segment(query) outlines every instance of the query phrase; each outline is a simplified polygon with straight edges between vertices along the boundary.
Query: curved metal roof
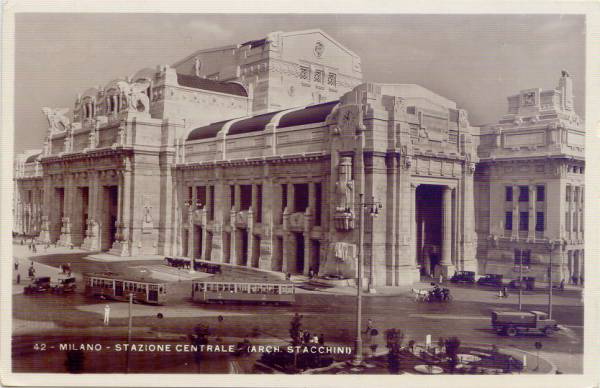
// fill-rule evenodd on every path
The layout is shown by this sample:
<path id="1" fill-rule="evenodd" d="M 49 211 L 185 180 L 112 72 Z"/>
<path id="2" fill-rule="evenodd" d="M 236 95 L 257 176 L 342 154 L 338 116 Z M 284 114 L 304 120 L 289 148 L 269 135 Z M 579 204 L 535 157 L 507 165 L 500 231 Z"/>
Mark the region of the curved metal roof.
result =
<path id="1" fill-rule="evenodd" d="M 177 73 L 177 81 L 179 85 L 199 89 L 212 91 L 245 97 L 249 96 L 246 90 L 241 84 L 234 82 L 228 82 L 216 81 L 200 77 L 182 74 Z"/>
<path id="2" fill-rule="evenodd" d="M 188 134 L 187 141 L 198 140 L 212 138 L 216 137 L 217 134 L 229 120 L 213 123 L 202 127 L 196 128 Z"/>
<path id="3" fill-rule="evenodd" d="M 241 134 L 258 131 L 262 131 L 265 127 L 278 112 L 270 112 L 268 113 L 251 117 L 237 122 L 231 125 L 227 134 L 228 135 L 234 135 Z"/>
<path id="4" fill-rule="evenodd" d="M 32 155 L 28 157 L 25 161 L 25 163 L 31 163 L 36 161 L 37 159 L 41 154 L 42 153 L 39 153 Z"/>
<path id="5" fill-rule="evenodd" d="M 290 112 L 283 115 L 279 122 L 278 128 L 284 128 L 294 126 L 323 122 L 339 102 L 339 101 L 326 102 L 321 104 L 308 106 L 303 109 Z"/>
<path id="6" fill-rule="evenodd" d="M 278 128 L 284 128 L 294 126 L 323 122 L 340 101 L 332 101 L 320 104 L 308 106 L 302 109 L 283 114 L 279 122 Z M 261 131 L 265 129 L 266 125 L 272 120 L 274 116 L 283 111 L 275 111 L 243 119 L 232 124 L 229 129 L 227 135 L 235 135 Z M 206 139 L 216 137 L 217 133 L 223 128 L 226 123 L 232 121 L 232 119 L 214 123 L 192 130 L 187 137 L 187 141 Z"/>

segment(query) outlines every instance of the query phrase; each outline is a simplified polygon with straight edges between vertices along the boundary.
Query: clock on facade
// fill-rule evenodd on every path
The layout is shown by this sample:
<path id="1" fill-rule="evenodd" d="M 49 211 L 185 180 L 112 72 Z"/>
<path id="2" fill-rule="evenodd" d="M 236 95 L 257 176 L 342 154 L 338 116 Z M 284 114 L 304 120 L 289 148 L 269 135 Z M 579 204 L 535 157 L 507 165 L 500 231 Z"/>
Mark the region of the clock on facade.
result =
<path id="1" fill-rule="evenodd" d="M 527 92 L 523 93 L 522 98 L 522 105 L 525 106 L 529 106 L 536 105 L 536 93 L 533 91 L 529 92 Z"/>
<path id="2" fill-rule="evenodd" d="M 322 56 L 324 51 L 325 47 L 323 43 L 319 41 L 318 40 L 315 44 L 314 51 L 315 56 L 319 58 Z"/>

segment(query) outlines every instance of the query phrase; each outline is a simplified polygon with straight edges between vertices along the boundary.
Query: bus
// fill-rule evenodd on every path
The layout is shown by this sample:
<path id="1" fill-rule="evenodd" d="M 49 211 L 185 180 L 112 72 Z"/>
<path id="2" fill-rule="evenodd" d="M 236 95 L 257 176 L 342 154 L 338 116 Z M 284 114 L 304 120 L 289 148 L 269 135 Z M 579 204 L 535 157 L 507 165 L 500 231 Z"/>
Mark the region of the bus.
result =
<path id="1" fill-rule="evenodd" d="M 102 273 L 84 274 L 85 294 L 89 296 L 105 298 L 123 301 L 129 301 L 129 293 L 133 293 L 133 301 L 143 303 L 161 305 L 166 301 L 167 289 L 166 283 L 144 279 L 134 279 L 132 276 L 128 277 L 115 273 L 109 272 Z"/>
<path id="2" fill-rule="evenodd" d="M 200 302 L 204 303 L 217 302 L 222 303 L 227 302 L 254 303 L 291 304 L 295 302 L 295 291 L 294 284 L 290 282 L 278 281 L 265 281 L 267 280 L 253 282 L 247 281 L 234 281 L 210 279 L 198 280 L 193 282 L 191 295 L 194 302 Z"/>

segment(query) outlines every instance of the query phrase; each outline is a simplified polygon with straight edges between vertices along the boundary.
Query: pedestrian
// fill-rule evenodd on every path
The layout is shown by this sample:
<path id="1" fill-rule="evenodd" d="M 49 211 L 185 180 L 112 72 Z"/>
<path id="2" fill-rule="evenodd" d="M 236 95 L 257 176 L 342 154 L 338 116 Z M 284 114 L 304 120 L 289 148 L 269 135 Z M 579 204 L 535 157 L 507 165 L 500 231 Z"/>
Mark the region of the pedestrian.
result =
<path id="1" fill-rule="evenodd" d="M 565 282 L 564 278 L 562 278 L 559 285 L 559 290 L 563 291 L 564 289 Z"/>
<path id="2" fill-rule="evenodd" d="M 110 307 L 107 303 L 104 308 L 104 324 L 105 326 L 109 325 L 110 313 L 111 308 Z"/>
<path id="3" fill-rule="evenodd" d="M 370 319 L 368 319 L 367 324 L 365 331 L 365 335 L 366 334 L 370 336 L 373 328 L 373 321 Z"/>
<path id="4" fill-rule="evenodd" d="M 324 335 L 325 334 L 321 333 L 318 338 L 318 342 L 320 345 L 324 345 L 325 341 L 324 340 Z"/>
<path id="5" fill-rule="evenodd" d="M 287 272 L 289 273 L 286 273 L 286 280 L 289 281 L 291 280 L 291 273 Z"/>
<path id="6" fill-rule="evenodd" d="M 304 343 L 309 343 L 311 338 L 310 332 L 308 331 L 304 331 L 303 335 L 303 339 Z"/>
<path id="7" fill-rule="evenodd" d="M 311 267 L 309 270 L 309 279 L 311 279 L 311 281 L 314 277 L 314 271 Z"/>
<path id="8" fill-rule="evenodd" d="M 18 271 L 19 264 L 18 261 L 15 261 L 14 266 L 15 271 Z"/>
<path id="9" fill-rule="evenodd" d="M 443 282 L 443 274 L 440 274 L 439 279 L 439 283 L 442 284 Z"/>
<path id="10" fill-rule="evenodd" d="M 504 298 L 507 298 L 508 296 L 508 289 L 505 285 L 502 289 L 502 293 Z"/>
<path id="11" fill-rule="evenodd" d="M 21 277 L 19 272 L 18 274 L 17 272 L 16 283 L 19 284 L 20 284 Z"/>

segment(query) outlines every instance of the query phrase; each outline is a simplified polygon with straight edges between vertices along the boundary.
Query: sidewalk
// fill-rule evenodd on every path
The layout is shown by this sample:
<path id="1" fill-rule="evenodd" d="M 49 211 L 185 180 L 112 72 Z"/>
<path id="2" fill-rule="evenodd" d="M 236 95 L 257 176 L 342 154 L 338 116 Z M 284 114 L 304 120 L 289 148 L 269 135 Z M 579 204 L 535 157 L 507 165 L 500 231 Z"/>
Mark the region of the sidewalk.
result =
<path id="1" fill-rule="evenodd" d="M 12 264 L 13 294 L 18 294 L 23 293 L 23 288 L 29 284 L 28 270 L 32 262 L 35 270 L 35 277 L 48 276 L 55 280 L 61 272 L 59 268 L 36 262 L 30 259 L 41 255 L 69 252 L 71 253 L 79 251 L 61 247 L 52 247 L 46 250 L 40 247 L 36 253 L 34 253 L 29 249 L 27 245 L 24 246 L 13 244 L 13 262 Z M 18 262 L 18 270 L 14 270 L 14 264 Z M 17 284 L 17 275 L 20 275 L 20 284 Z"/>

